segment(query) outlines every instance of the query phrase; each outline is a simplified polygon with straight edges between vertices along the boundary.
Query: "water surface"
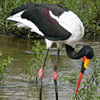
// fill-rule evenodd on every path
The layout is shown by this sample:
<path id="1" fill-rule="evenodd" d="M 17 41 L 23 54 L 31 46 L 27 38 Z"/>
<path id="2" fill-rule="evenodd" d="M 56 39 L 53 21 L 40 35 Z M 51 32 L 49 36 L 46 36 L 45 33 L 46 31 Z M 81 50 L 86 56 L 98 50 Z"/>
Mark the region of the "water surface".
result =
<path id="1" fill-rule="evenodd" d="M 32 59 L 31 52 L 31 50 L 34 45 L 34 40 L 28 40 L 2 36 L 0 36 L 0 50 L 3 54 L 3 55 L 0 59 L 0 60 L 9 56 L 13 58 L 14 58 L 14 60 L 11 65 L 11 67 L 7 69 L 7 72 L 5 80 L 6 86 L 4 86 L 0 87 L 0 100 L 39 100 L 39 88 L 40 84 L 38 83 L 29 83 L 29 81 L 27 78 L 28 76 L 26 72 L 28 65 L 29 60 Z M 75 85 L 69 83 L 68 81 L 60 82 L 60 77 L 63 75 L 70 75 L 70 73 L 75 71 L 79 73 L 81 65 L 81 61 L 82 59 L 77 60 L 73 60 L 69 58 L 66 54 L 64 46 L 63 47 L 60 54 L 58 72 L 58 86 L 59 96 L 59 100 L 70 100 L 70 98 L 74 93 Z M 50 59 L 47 64 L 47 66 L 45 70 L 43 81 L 43 100 L 55 100 L 55 93 L 53 80 L 52 76 L 53 68 L 55 62 L 56 52 L 56 48 L 54 45 L 50 52 Z M 90 40 L 90 41 L 80 41 L 76 48 L 76 51 L 80 50 L 84 45 L 89 45 L 94 49 L 95 55 L 98 58 L 100 58 L 100 41 L 95 41 Z M 90 66 L 86 71 L 85 74 L 86 76 L 88 73 L 92 74 L 92 70 Z M 91 62 L 89 66 L 93 65 L 92 64 Z"/>

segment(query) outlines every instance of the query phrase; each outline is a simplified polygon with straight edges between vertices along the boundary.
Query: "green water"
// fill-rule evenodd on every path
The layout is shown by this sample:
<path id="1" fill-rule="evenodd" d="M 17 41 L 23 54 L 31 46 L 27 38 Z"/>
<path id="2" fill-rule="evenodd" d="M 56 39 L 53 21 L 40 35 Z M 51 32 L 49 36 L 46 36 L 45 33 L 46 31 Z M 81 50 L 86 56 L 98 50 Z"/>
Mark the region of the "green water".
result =
<path id="1" fill-rule="evenodd" d="M 0 50 L 3 54 L 3 55 L 0 59 L 7 58 L 7 56 L 14 58 L 14 60 L 11 65 L 11 67 L 7 69 L 7 72 L 5 80 L 6 86 L 0 87 L 0 100 L 39 100 L 39 89 L 40 83 L 29 83 L 28 76 L 26 72 L 28 65 L 29 60 L 32 58 L 31 53 L 32 46 L 34 45 L 34 40 L 28 40 L 15 38 L 4 36 L 0 36 Z M 80 71 L 81 61 L 83 59 L 77 60 L 73 60 L 69 58 L 66 54 L 64 46 L 63 47 L 61 51 L 59 60 L 58 77 L 58 86 L 59 96 L 59 100 L 70 100 L 70 98 L 74 93 L 75 85 L 71 84 L 67 81 L 61 82 L 59 81 L 61 76 L 65 74 L 69 75 L 71 71 L 72 72 L 75 71 L 79 72 Z M 54 45 L 50 52 L 50 59 L 47 64 L 47 66 L 44 73 L 43 82 L 43 100 L 55 100 L 55 93 L 53 80 L 52 76 L 53 68 L 55 62 L 56 52 L 56 48 Z M 82 46 L 86 45 L 90 45 L 94 49 L 95 55 L 96 57 L 100 58 L 100 41 L 80 41 L 76 48 L 76 51 L 82 48 Z M 86 70 L 85 74 L 90 73 L 91 75 L 92 70 L 90 67 Z M 91 63 L 90 64 L 91 66 Z"/>

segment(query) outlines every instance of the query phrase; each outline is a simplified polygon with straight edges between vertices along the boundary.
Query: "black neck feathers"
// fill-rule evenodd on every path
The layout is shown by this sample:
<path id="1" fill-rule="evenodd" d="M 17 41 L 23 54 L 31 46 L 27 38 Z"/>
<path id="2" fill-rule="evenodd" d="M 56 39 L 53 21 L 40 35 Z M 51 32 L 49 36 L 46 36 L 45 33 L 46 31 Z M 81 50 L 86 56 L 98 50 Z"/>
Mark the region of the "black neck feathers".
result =
<path id="1" fill-rule="evenodd" d="M 83 57 L 84 56 L 85 56 L 89 59 L 93 58 L 94 54 L 93 49 L 89 46 L 85 46 L 78 52 L 75 51 L 74 48 L 69 45 L 66 45 L 66 52 L 69 57 L 73 59 L 78 59 Z"/>

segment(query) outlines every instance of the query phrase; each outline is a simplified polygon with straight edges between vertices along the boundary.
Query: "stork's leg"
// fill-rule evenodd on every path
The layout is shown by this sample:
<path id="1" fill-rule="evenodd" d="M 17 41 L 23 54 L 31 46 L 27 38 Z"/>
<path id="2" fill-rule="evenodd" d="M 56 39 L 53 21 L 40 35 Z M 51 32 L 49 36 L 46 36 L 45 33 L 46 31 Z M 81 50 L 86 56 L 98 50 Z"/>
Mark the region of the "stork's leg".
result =
<path id="1" fill-rule="evenodd" d="M 53 73 L 53 77 L 55 88 L 55 90 L 56 100 L 58 100 L 58 93 L 57 80 L 57 72 L 58 62 L 60 50 L 58 47 L 57 53 L 56 60 Z"/>
<path id="2" fill-rule="evenodd" d="M 43 62 L 43 63 L 38 73 L 39 74 L 40 82 L 40 92 L 39 97 L 40 99 L 38 100 L 42 100 L 42 81 L 43 75 L 43 71 L 45 64 L 46 60 L 49 50 L 50 49 L 47 49 Z"/>

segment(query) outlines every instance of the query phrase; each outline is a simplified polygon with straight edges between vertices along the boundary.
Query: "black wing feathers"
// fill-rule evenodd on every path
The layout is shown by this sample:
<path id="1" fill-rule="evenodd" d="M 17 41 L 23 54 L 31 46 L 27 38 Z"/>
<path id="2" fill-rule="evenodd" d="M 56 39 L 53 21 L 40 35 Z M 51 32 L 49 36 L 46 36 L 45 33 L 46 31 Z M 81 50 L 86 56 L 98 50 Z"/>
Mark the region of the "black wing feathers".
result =
<path id="1" fill-rule="evenodd" d="M 59 16 L 60 15 L 65 11 L 69 11 L 69 9 L 62 6 L 58 4 L 25 4 L 27 5 L 22 5 L 16 8 L 11 11 L 10 15 L 13 15 L 17 13 L 26 9 L 31 9 L 35 7 L 44 7 L 50 9 L 50 10 L 55 12 L 54 13 L 54 15 Z M 54 10 L 55 10 L 56 11 L 54 11 Z"/>
<path id="2" fill-rule="evenodd" d="M 44 36 L 50 40 L 56 40 L 54 41 L 60 40 L 64 40 L 68 39 L 71 35 L 71 33 L 66 30 L 61 26 L 60 26 L 58 22 L 50 16 L 49 11 L 51 10 L 54 15 L 56 16 L 60 16 L 65 10 L 68 11 L 68 9 L 66 8 L 63 9 L 63 7 L 58 5 L 52 4 L 27 4 L 29 5 L 24 5 L 19 7 L 18 9 L 14 9 L 12 13 L 11 12 L 12 16 L 15 12 L 19 12 L 25 10 L 21 16 L 24 20 L 25 19 L 29 20 L 35 24 L 44 35 Z"/>
<path id="3" fill-rule="evenodd" d="M 23 5 L 12 10 L 10 14 L 12 16 L 13 15 L 26 9 L 28 9 L 29 4 L 27 5 Z"/>

